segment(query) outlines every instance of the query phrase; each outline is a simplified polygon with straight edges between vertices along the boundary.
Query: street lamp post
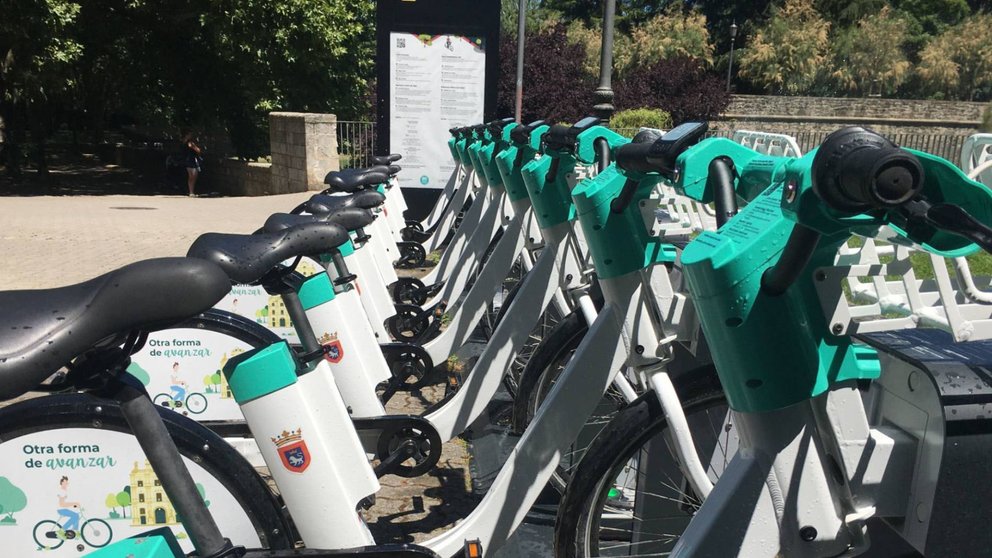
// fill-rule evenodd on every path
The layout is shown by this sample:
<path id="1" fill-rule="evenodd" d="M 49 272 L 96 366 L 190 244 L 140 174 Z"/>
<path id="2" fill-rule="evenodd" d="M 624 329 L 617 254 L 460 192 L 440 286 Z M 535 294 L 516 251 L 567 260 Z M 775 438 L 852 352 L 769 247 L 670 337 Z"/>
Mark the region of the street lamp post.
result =
<path id="1" fill-rule="evenodd" d="M 613 39 L 614 35 L 615 0 L 605 0 L 605 6 L 602 33 L 602 37 L 600 69 L 600 82 L 594 94 L 597 103 L 593 108 L 596 116 L 604 120 L 609 120 L 615 109 L 612 103 L 614 95 L 611 84 Z"/>
<path id="2" fill-rule="evenodd" d="M 515 119 L 518 124 L 522 123 L 522 103 L 525 36 L 525 28 L 527 0 L 519 0 L 518 23 L 518 41 L 517 46 L 518 52 L 516 78 L 515 105 Z"/>
<path id="3" fill-rule="evenodd" d="M 726 91 L 730 93 L 731 87 L 731 81 L 734 53 L 735 40 L 738 28 L 734 20 L 730 28 L 730 53 L 728 69 Z"/>

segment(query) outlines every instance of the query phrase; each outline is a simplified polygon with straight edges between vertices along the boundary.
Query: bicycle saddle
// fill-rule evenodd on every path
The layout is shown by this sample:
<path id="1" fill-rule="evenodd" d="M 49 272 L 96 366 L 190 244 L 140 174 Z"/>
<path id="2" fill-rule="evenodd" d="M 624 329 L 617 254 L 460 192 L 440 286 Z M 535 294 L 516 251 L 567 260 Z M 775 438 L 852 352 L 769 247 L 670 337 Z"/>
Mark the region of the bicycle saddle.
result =
<path id="1" fill-rule="evenodd" d="M 325 176 L 324 183 L 329 186 L 331 190 L 352 193 L 369 186 L 375 186 L 389 181 L 389 174 L 388 167 L 380 166 L 365 169 L 351 169 L 340 171 L 334 171 L 330 172 Z"/>
<path id="2" fill-rule="evenodd" d="M 371 159 L 373 165 L 389 165 L 393 163 L 402 159 L 402 154 L 393 153 L 392 154 L 384 155 L 373 156 Z"/>
<path id="3" fill-rule="evenodd" d="M 377 191 L 373 190 L 362 190 L 349 195 L 336 195 L 318 194 L 311 197 L 303 206 L 306 211 L 310 213 L 323 213 L 334 212 L 347 207 L 355 207 L 365 209 L 371 209 L 379 206 L 385 203 L 385 196 Z"/>
<path id="4" fill-rule="evenodd" d="M 332 223 L 340 226 L 349 231 L 353 231 L 368 226 L 377 217 L 368 210 L 355 207 L 351 207 L 331 212 L 316 212 L 306 215 L 279 213 L 271 215 L 266 221 L 262 228 L 263 232 L 274 232 L 283 230 L 297 225 L 318 222 Z"/>
<path id="5" fill-rule="evenodd" d="M 194 241 L 187 254 L 190 257 L 208 260 L 220 266 L 231 281 L 241 284 L 256 283 L 285 260 L 299 256 L 321 254 L 344 243 L 350 238 L 347 231 L 339 225 L 326 222 L 313 222 L 292 227 L 276 232 L 265 232 L 253 235 L 210 233 L 203 234 Z"/>
<path id="6" fill-rule="evenodd" d="M 109 337 L 134 330 L 152 330 L 171 325 L 208 309 L 221 300 L 230 289 L 230 282 L 221 269 L 207 261 L 185 258 L 162 258 L 137 262 L 79 284 L 53 289 L 0 292 L 0 308 L 4 309 L 4 327 L 0 335 L 0 400 L 16 397 L 34 388 L 64 365 Z"/>

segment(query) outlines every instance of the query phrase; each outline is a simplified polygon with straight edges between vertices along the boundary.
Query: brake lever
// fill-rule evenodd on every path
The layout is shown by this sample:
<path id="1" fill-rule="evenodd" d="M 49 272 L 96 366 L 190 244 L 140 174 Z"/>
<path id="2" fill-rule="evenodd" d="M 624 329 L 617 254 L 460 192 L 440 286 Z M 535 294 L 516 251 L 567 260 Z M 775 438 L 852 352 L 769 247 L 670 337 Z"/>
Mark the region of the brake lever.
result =
<path id="1" fill-rule="evenodd" d="M 962 208 L 956 205 L 944 203 L 930 204 L 926 199 L 916 199 L 902 206 L 902 212 L 910 224 L 924 222 L 936 228 L 962 236 L 978 245 L 987 252 L 992 253 L 992 228 L 979 221 Z"/>

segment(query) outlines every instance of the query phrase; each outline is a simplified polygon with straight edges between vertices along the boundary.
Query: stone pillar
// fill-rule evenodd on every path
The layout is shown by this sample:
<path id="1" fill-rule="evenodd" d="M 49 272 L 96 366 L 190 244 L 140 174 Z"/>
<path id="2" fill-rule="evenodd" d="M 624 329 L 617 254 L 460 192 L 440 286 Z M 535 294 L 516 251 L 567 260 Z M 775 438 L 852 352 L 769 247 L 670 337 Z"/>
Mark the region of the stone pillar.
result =
<path id="1" fill-rule="evenodd" d="M 272 164 L 271 176 L 273 193 L 278 194 L 323 189 L 323 179 L 327 172 L 340 169 L 336 138 L 336 116 L 332 114 L 322 114 L 275 112 L 269 114 L 271 156 Z"/>

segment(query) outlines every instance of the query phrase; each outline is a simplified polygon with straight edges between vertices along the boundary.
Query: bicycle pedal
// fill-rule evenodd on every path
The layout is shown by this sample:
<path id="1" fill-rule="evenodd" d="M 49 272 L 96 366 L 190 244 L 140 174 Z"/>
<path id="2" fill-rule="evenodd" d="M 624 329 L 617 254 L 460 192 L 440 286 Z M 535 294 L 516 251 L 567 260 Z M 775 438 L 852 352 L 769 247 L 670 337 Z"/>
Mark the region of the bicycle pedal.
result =
<path id="1" fill-rule="evenodd" d="M 483 555 L 481 542 L 478 538 L 474 540 L 466 540 L 464 544 L 464 551 L 463 556 L 466 558 L 481 558 Z"/>

